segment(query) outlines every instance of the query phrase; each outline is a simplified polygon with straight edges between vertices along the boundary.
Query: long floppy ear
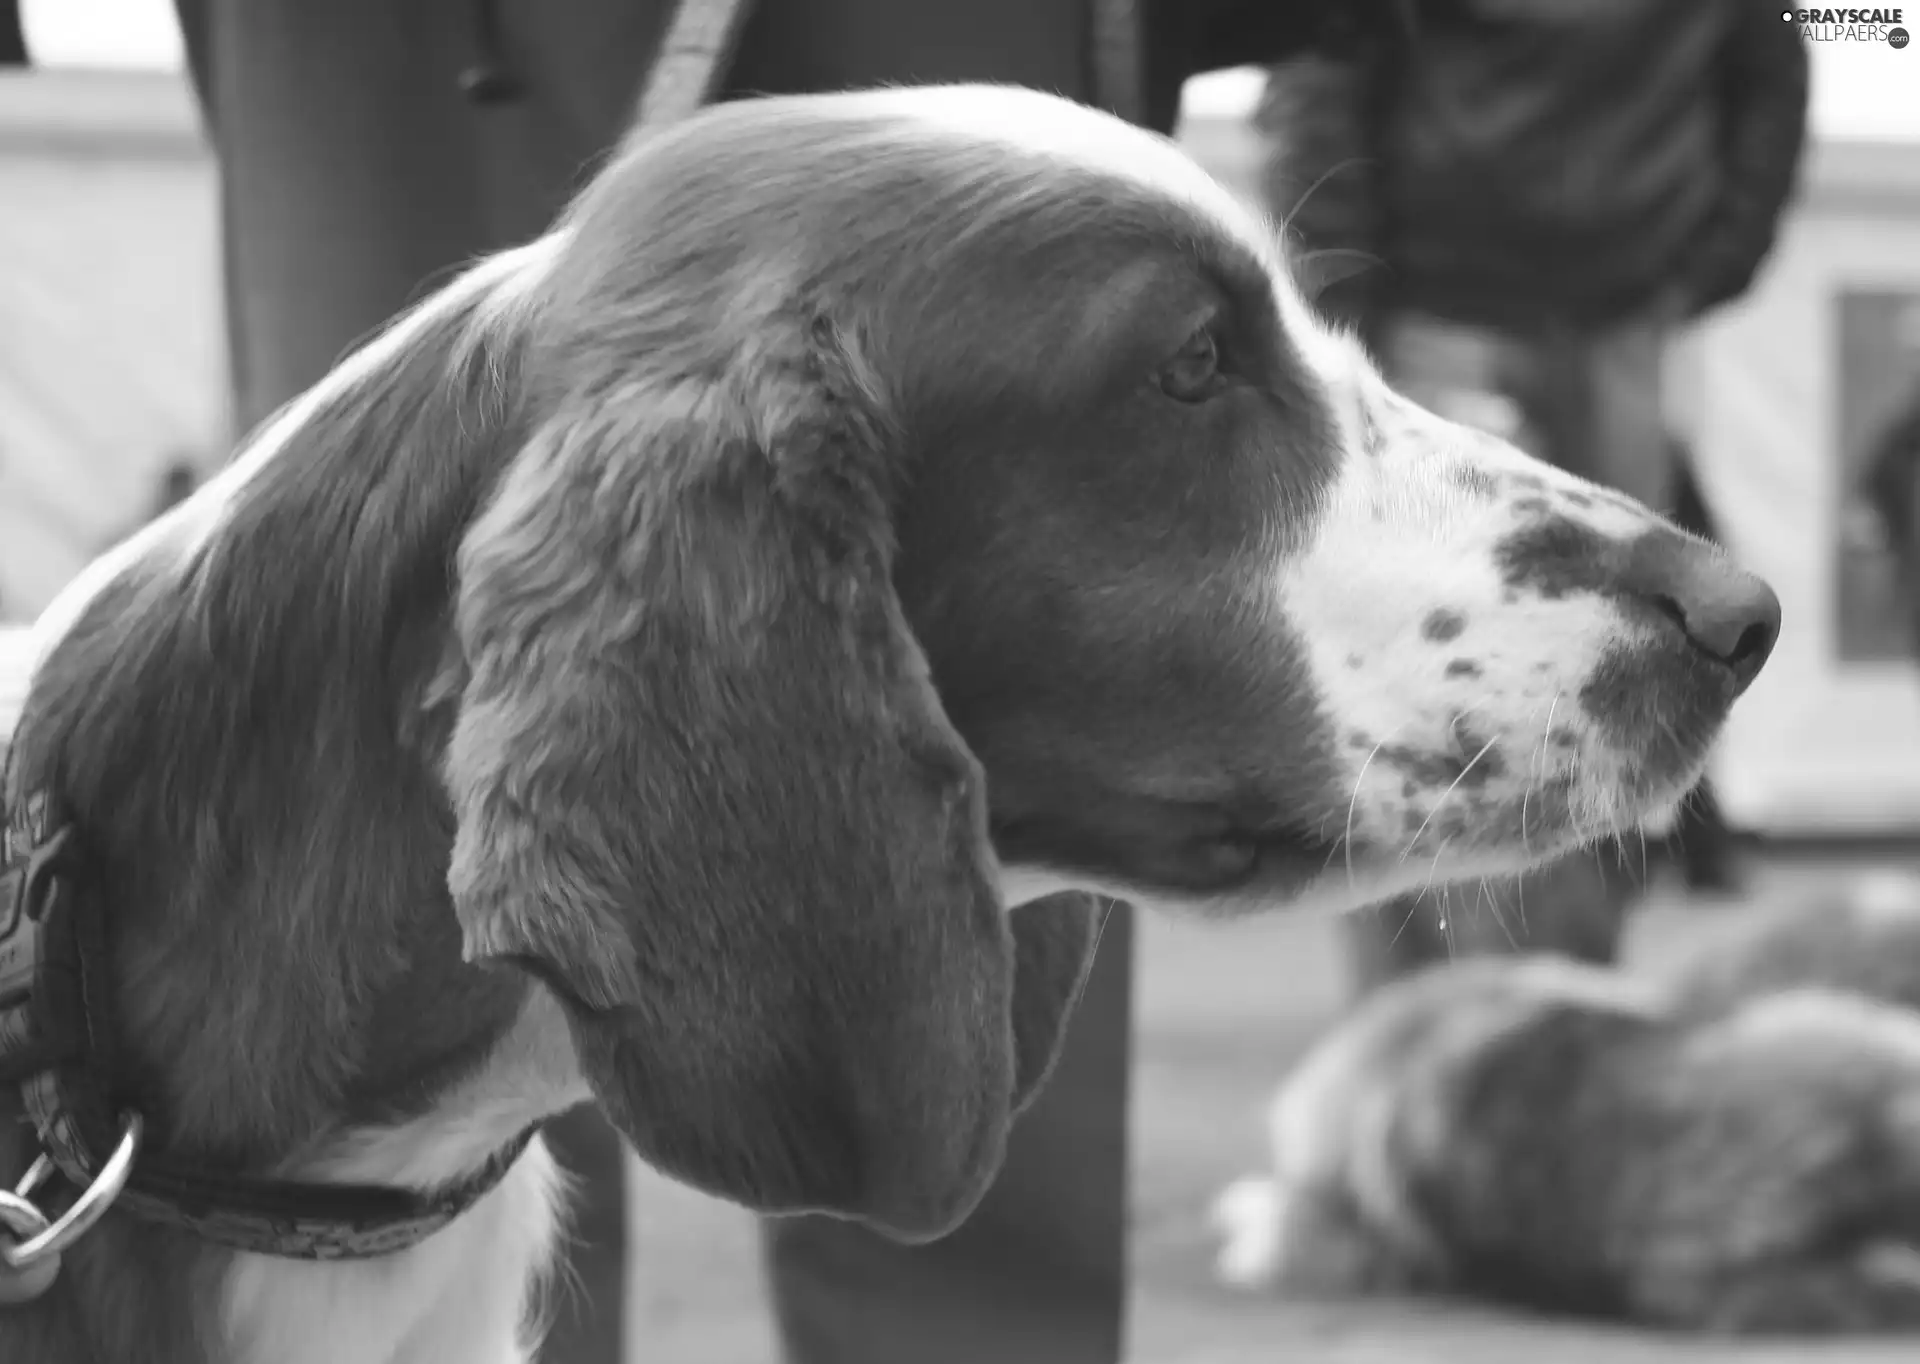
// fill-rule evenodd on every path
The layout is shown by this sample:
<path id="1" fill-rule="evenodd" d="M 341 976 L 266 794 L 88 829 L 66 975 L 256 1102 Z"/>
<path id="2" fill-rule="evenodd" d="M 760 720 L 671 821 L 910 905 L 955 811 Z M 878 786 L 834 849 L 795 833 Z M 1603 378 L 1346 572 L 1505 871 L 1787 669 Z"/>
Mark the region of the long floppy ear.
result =
<path id="1" fill-rule="evenodd" d="M 547 980 L 567 1005 L 576 1048 L 597 1098 L 642 1156 L 670 1175 L 763 1212 L 819 1211 L 858 1218 L 907 1240 L 942 1234 L 966 1216 L 996 1173 L 1021 1087 L 1045 1074 L 1085 972 L 1099 918 L 1089 905 L 1021 924 L 1034 969 L 1016 974 L 1016 945 L 987 841 L 982 772 L 945 717 L 890 583 L 889 481 L 899 475 L 834 342 L 817 334 L 787 340 L 796 352 L 677 382 L 622 373 L 562 399 L 518 454 L 460 548 L 457 623 L 470 674 L 446 761 L 458 823 L 450 880 L 470 959 L 514 959 Z"/>
<path id="2" fill-rule="evenodd" d="M 1112 905 L 1090 894 L 1065 892 L 1014 908 L 1010 915 L 1016 948 L 1016 982 L 1013 1025 L 1016 1065 L 1016 1112 L 1024 1110 L 1042 1087 L 1059 1057 L 1068 1021 L 1088 982 L 1096 948 Z"/>

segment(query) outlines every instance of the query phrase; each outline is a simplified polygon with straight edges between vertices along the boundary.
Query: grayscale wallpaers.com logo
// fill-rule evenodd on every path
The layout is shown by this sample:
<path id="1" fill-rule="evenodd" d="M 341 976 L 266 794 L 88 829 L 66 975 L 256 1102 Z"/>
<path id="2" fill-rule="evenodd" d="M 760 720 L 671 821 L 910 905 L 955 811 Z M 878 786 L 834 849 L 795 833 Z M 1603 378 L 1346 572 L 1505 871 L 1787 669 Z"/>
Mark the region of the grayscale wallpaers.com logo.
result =
<path id="1" fill-rule="evenodd" d="M 1782 10 L 1782 21 L 1797 23 L 1805 37 L 1815 42 L 1883 42 L 1895 50 L 1907 47 L 1910 36 L 1904 25 L 1903 9 L 1896 8 L 1821 8 Z"/>

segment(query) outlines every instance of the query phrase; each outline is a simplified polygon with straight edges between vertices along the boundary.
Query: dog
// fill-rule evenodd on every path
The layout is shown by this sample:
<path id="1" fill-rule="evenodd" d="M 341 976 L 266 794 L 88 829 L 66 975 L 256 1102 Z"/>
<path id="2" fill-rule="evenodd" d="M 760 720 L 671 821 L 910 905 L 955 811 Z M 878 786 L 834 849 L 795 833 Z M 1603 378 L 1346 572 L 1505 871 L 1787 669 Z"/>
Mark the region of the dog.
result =
<path id="1" fill-rule="evenodd" d="M 1795 988 L 1816 987 L 1862 996 L 1920 1013 L 1920 876 L 1901 871 L 1878 871 L 1820 888 L 1810 894 L 1750 909 L 1709 931 L 1659 974 L 1681 1010 L 1694 1017 L 1714 1017 L 1754 999 Z"/>
<path id="2" fill-rule="evenodd" d="M 538 1332 L 528 1308 L 561 1214 L 538 1122 L 591 1099 L 657 1169 L 761 1213 L 827 1212 L 914 1241 L 956 1226 L 994 1177 L 1010 1119 L 1044 1076 L 1099 930 L 1093 893 L 1220 918 L 1272 908 L 1343 909 L 1428 881 L 1525 867 L 1676 802 L 1778 635 L 1779 604 L 1764 583 L 1642 508 L 1415 408 L 1299 300 L 1266 225 L 1167 141 L 1050 95 L 957 85 L 733 102 L 629 142 L 544 238 L 474 265 L 277 415 L 187 501 L 95 563 L 40 619 L 5 791 L 30 867 L 63 866 L 73 914 L 97 904 L 106 967 L 81 976 L 113 1047 L 90 1141 L 43 1120 L 29 1134 L 95 1183 L 108 1151 L 144 1142 L 120 1201 L 68 1253 L 52 1292 L 0 1314 L 0 1356 L 11 1361 L 524 1361 Z M 377 1257 L 328 1210 L 387 1208 Z M 298 1237 L 256 1236 L 260 1205 L 303 1208 Z M 198 1216 L 176 1189 L 248 1217 Z M 56 801 L 73 851 L 48 851 Z"/>
<path id="3" fill-rule="evenodd" d="M 1666 971 L 1642 976 L 1553 958 L 1475 960 L 1442 965 L 1382 991 L 1332 1030 L 1285 1081 L 1268 1114 L 1273 1174 L 1236 1181 L 1216 1201 L 1213 1218 L 1225 1238 L 1216 1268 L 1227 1282 L 1319 1295 L 1455 1293 L 1540 1310 L 1721 1335 L 1920 1331 L 1920 889 L 1876 882 L 1846 895 L 1762 912 L 1729 924 Z"/>

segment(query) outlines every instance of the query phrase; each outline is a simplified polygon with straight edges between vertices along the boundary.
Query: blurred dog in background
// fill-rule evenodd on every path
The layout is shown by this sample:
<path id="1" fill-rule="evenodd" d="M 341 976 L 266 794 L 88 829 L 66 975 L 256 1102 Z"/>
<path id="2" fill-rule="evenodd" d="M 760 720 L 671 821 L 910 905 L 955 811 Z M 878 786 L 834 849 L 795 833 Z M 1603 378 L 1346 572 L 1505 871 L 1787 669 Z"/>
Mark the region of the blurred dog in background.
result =
<path id="1" fill-rule="evenodd" d="M 1226 1281 L 1314 1296 L 1397 1292 L 1461 1294 L 1532 1309 L 1719 1334 L 1860 1332 L 1920 1329 L 1920 881 L 1896 877 L 1864 881 L 1821 902 L 1742 915 L 1663 972 L 1639 975 L 1549 957 L 1477 959 L 1436 966 L 1369 997 L 1312 1049 L 1283 1085 L 1268 1114 L 1273 1173 L 1232 1184 L 1212 1210 L 1225 1241 L 1217 1267 Z"/>

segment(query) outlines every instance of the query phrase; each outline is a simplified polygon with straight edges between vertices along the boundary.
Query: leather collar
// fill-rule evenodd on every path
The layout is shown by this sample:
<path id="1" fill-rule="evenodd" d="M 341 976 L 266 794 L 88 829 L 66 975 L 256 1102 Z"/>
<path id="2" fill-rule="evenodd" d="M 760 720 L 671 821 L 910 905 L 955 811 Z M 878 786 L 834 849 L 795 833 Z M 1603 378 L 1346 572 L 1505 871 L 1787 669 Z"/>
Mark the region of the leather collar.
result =
<path id="1" fill-rule="evenodd" d="M 539 1129 L 529 1128 L 473 1174 L 436 1191 L 281 1180 L 178 1161 L 142 1148 L 142 1116 L 123 1105 L 115 1067 L 113 1002 L 107 986 L 107 925 L 100 895 L 90 883 L 80 832 L 52 793 L 36 790 L 8 813 L 0 875 L 0 1093 L 17 1089 L 41 1154 L 11 1195 L 0 1182 L 0 1215 L 13 1206 L 16 1222 L 37 1212 L 50 1228 L 67 1227 L 51 1255 L 86 1231 L 109 1207 L 146 1222 L 171 1227 L 231 1250 L 312 1261 L 375 1258 L 412 1247 L 451 1223 L 499 1184 Z M 13 1247 L 29 1239 L 13 1230 Z"/>

